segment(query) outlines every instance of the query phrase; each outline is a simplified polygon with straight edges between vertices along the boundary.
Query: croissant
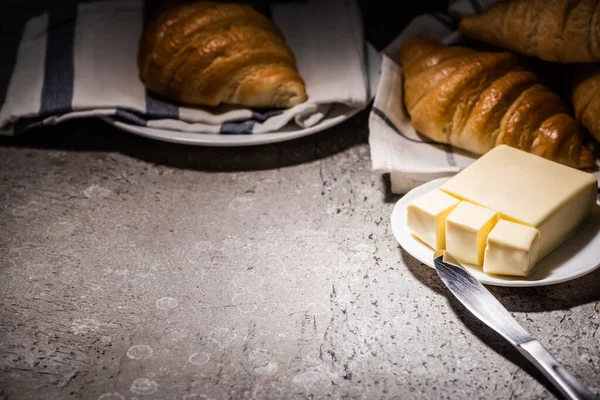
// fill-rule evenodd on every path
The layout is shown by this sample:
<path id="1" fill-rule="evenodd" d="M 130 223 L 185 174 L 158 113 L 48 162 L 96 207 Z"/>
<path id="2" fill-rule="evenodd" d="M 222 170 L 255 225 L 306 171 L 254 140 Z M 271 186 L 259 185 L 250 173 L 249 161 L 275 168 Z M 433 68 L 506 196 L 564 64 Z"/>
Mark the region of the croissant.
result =
<path id="1" fill-rule="evenodd" d="M 572 100 L 575 111 L 576 119 L 582 123 L 589 131 L 599 143 L 600 141 L 600 64 L 580 64 L 575 67 L 575 76 L 572 94 Z"/>
<path id="2" fill-rule="evenodd" d="M 578 123 L 568 114 L 568 107 L 563 100 L 540 83 L 536 75 L 522 67 L 514 54 L 506 52 L 481 52 L 458 46 L 446 46 L 428 39 L 415 39 L 405 43 L 399 50 L 399 61 L 403 68 L 404 84 L 404 103 L 416 130 L 435 141 L 450 144 L 478 155 L 482 155 L 499 144 L 506 144 L 576 168 L 587 168 L 595 165 L 595 157 L 589 149 L 583 146 Z"/>
<path id="3" fill-rule="evenodd" d="M 214 106 L 224 103 L 253 107 L 288 108 L 306 101 L 307 95 L 304 82 L 297 69 L 296 58 L 277 25 L 271 20 L 248 5 L 235 3 L 199 2 L 173 2 L 163 8 L 144 30 L 140 40 L 137 62 L 141 80 L 148 89 L 174 101 L 185 104 Z"/>
<path id="4" fill-rule="evenodd" d="M 567 63 L 579 63 L 600 61 L 600 9 L 598 0 L 508 0 L 498 2 L 482 13 L 464 17 L 459 23 L 458 32 L 468 37 L 492 44 L 524 55 L 537 57 L 549 61 Z"/>

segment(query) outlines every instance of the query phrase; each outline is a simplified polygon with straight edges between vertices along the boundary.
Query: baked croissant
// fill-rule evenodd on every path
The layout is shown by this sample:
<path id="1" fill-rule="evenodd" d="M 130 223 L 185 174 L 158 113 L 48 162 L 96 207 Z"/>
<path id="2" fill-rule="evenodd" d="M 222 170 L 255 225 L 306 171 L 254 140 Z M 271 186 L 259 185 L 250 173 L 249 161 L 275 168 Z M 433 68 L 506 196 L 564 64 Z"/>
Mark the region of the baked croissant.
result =
<path id="1" fill-rule="evenodd" d="M 464 17 L 459 24 L 458 31 L 465 36 L 529 56 L 533 56 L 549 61 L 568 63 L 579 63 L 600 61 L 600 11 L 599 0 L 509 0 L 498 2 L 482 13 Z"/>
<path id="2" fill-rule="evenodd" d="M 288 108 L 301 103 L 307 99 L 305 84 L 297 69 L 295 57 L 280 30 L 272 20 L 245 4 L 195 1 L 172 3 L 165 7 L 143 32 L 140 42 L 137 62 L 141 80 L 148 89 L 175 101 L 183 104 L 215 106 L 224 103 L 253 107 Z"/>
<path id="3" fill-rule="evenodd" d="M 600 64 L 580 64 L 575 67 L 575 76 L 572 94 L 572 100 L 575 111 L 576 119 L 582 123 L 589 131 L 599 143 L 600 141 Z"/>
<path id="4" fill-rule="evenodd" d="M 403 68 L 404 82 L 404 103 L 416 130 L 435 141 L 449 144 L 481 156 L 496 145 L 506 144 L 576 168 L 587 168 L 595 165 L 595 158 L 590 150 L 583 146 L 578 123 L 569 115 L 567 105 L 563 100 L 540 83 L 536 75 L 520 66 L 516 55 L 506 52 L 480 52 L 459 46 L 449 47 L 428 39 L 415 39 L 404 44 L 399 50 L 399 61 Z"/>

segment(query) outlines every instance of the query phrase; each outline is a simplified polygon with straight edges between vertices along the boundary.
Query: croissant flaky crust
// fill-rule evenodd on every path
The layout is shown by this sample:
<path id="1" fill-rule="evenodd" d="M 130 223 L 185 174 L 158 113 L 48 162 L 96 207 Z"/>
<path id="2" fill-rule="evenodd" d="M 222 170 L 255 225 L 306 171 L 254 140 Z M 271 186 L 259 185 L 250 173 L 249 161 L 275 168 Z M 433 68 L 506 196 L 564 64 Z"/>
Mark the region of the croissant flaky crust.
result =
<path id="1" fill-rule="evenodd" d="M 461 34 L 480 41 L 496 45 L 511 51 L 540 58 L 549 61 L 568 63 L 582 63 L 600 61 L 600 0 L 507 0 L 498 2 L 482 13 L 461 18 L 458 29 Z"/>
<path id="2" fill-rule="evenodd" d="M 575 111 L 576 118 L 585 126 L 598 142 L 600 142 L 600 64 L 580 64 L 575 67 L 575 76 L 572 94 L 572 100 Z"/>
<path id="3" fill-rule="evenodd" d="M 174 2 L 164 7 L 144 30 L 140 42 L 137 62 L 141 80 L 148 89 L 183 104 L 214 106 L 224 103 L 253 107 L 288 108 L 306 101 L 307 96 L 304 82 L 297 69 L 295 57 L 280 30 L 274 22 L 248 5 L 237 3 L 197 2 Z"/>
<path id="4" fill-rule="evenodd" d="M 540 83 L 536 75 L 520 66 L 516 55 L 506 52 L 481 52 L 458 46 L 446 46 L 428 39 L 414 39 L 404 44 L 399 50 L 399 61 L 403 68 L 404 82 L 404 103 L 416 130 L 435 141 L 449 144 L 481 156 L 497 145 L 506 144 L 576 168 L 587 168 L 595 165 L 595 157 L 589 149 L 583 146 L 579 125 L 568 113 L 567 105 L 563 100 Z"/>

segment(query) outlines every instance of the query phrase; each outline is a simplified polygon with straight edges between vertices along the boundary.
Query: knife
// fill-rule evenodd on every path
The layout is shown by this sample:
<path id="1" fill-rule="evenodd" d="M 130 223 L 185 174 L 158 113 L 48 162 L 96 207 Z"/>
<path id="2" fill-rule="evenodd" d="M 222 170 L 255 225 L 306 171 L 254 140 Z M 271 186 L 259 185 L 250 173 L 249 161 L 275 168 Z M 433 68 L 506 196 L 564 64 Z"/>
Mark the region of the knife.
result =
<path id="1" fill-rule="evenodd" d="M 470 274 L 444 250 L 439 250 L 434 253 L 434 264 L 440 278 L 448 288 L 463 305 L 480 320 L 502 336 L 543 373 L 567 399 L 588 400 L 599 400 L 593 393 L 563 368 L 555 358 L 515 320 L 507 310 L 481 283 Z"/>

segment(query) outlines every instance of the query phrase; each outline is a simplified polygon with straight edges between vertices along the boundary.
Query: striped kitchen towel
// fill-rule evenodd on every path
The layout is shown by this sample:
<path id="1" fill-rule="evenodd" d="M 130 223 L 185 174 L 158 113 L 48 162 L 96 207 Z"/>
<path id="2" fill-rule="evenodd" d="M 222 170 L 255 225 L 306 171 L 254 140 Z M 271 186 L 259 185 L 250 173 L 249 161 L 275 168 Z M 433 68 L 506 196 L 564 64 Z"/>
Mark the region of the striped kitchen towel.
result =
<path id="1" fill-rule="evenodd" d="M 451 146 L 430 141 L 418 134 L 412 125 L 403 104 L 402 91 L 402 70 L 397 61 L 397 53 L 402 43 L 409 39 L 420 37 L 432 38 L 447 44 L 456 43 L 462 38 L 456 31 L 457 24 L 461 16 L 482 12 L 493 4 L 496 0 L 457 0 L 448 2 L 447 14 L 431 13 L 415 17 L 403 30 L 383 51 L 379 81 L 369 119 L 369 140 L 372 164 L 372 169 L 380 173 L 389 173 L 392 193 L 403 194 L 424 183 L 437 178 L 452 176 L 472 163 L 476 157 Z M 594 173 L 600 180 L 600 172 Z"/>
<path id="2" fill-rule="evenodd" d="M 297 129 L 313 126 L 319 123 L 335 103 L 361 110 L 368 102 L 369 83 L 366 69 L 364 36 L 359 8 L 354 0 L 338 0 L 323 2 L 317 0 L 268 3 L 256 3 L 256 9 L 272 18 L 281 29 L 297 59 L 299 70 L 306 83 L 309 100 L 290 109 L 261 111 L 231 106 L 213 107 L 182 107 L 147 92 L 139 79 L 136 61 L 139 38 L 151 12 L 150 0 L 116 0 L 80 4 L 69 8 L 52 11 L 29 20 L 24 28 L 6 97 L 0 110 L 0 131 L 5 134 L 14 134 L 36 127 L 81 117 L 108 117 L 131 124 L 188 132 L 236 134 L 265 133 L 276 131 L 289 124 Z"/>

